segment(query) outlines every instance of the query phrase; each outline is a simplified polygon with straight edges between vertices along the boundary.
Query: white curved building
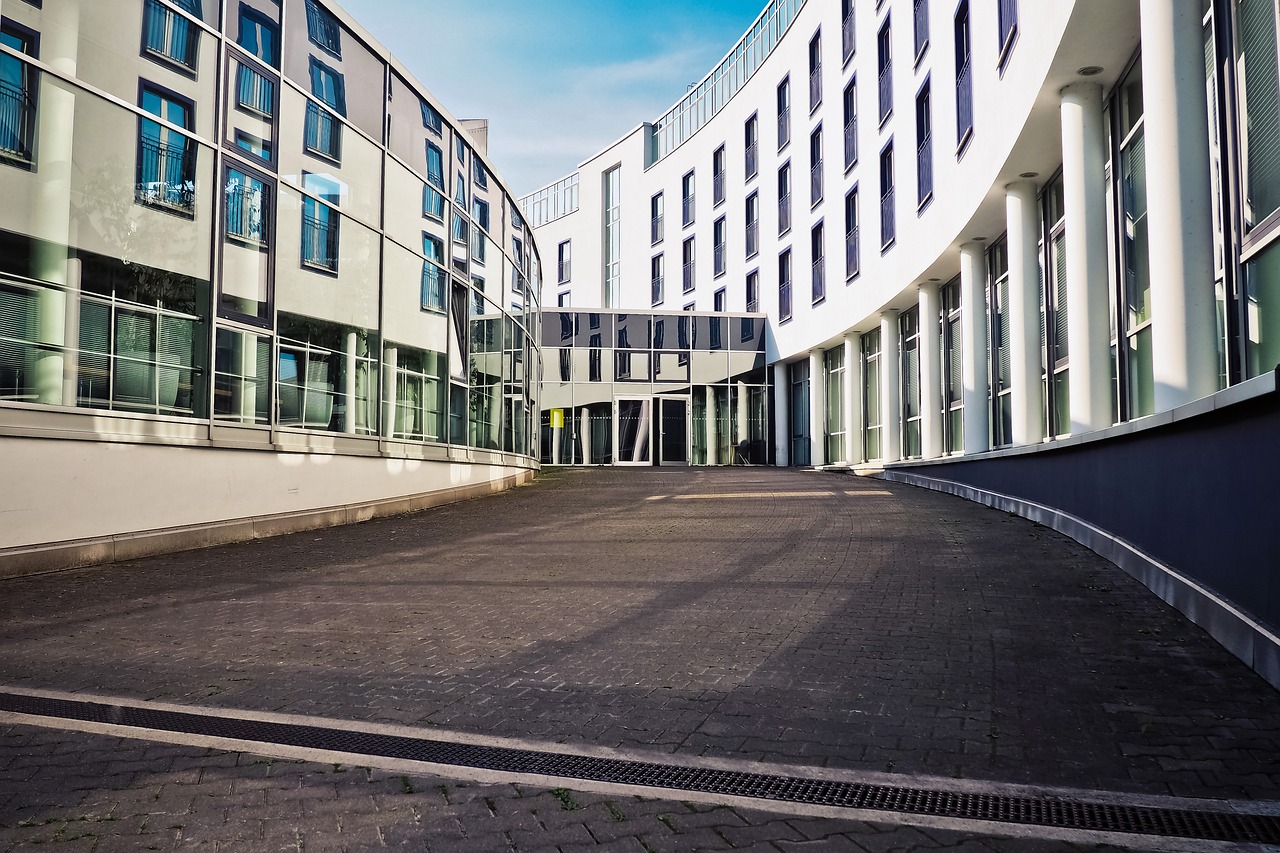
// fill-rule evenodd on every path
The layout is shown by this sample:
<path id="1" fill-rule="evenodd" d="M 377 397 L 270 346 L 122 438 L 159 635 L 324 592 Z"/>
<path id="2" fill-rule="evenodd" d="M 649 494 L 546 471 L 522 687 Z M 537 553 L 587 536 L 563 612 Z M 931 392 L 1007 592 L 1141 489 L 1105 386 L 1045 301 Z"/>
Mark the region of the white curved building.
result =
<path id="1" fill-rule="evenodd" d="M 1205 627 L 1274 683 L 1280 684 L 1280 539 L 1273 517 L 1280 504 L 1280 404 L 1275 393 L 1280 334 L 1280 94 L 1275 2 L 1268 0 L 773 0 L 725 59 L 668 112 L 583 162 L 575 174 L 521 201 L 543 253 L 559 262 L 543 283 L 543 304 L 611 311 L 764 312 L 773 391 L 770 459 L 778 464 L 851 467 L 980 499 L 1052 525 L 1111 557 Z M 706 418 L 728 424 L 733 412 L 708 395 Z M 653 398 L 688 392 L 653 385 Z"/>
<path id="2" fill-rule="evenodd" d="M 326 0 L 0 0 L 0 575 L 227 541 L 399 512 L 508 486 L 533 476 L 536 460 L 539 262 L 533 241 L 508 189 L 487 156 L 485 122 L 457 120 L 359 24 Z"/>

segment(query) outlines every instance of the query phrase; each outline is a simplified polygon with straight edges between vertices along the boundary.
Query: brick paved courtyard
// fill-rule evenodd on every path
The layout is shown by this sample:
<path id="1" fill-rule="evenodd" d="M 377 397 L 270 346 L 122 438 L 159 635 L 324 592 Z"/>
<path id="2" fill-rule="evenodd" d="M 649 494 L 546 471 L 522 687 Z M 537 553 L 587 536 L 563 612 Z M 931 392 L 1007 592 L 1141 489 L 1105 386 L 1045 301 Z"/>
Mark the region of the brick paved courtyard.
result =
<path id="1" fill-rule="evenodd" d="M 663 760 L 712 759 L 1145 795 L 1280 801 L 1280 695 L 1195 627 L 1109 563 L 1046 528 L 948 496 L 846 475 L 772 469 L 552 469 L 530 487 L 421 514 L 116 565 L 0 581 L 0 685 L 240 711 L 257 711 L 444 730 L 544 745 L 607 748 Z M 74 849 L 371 849 L 381 845 L 443 850 L 566 849 L 1077 849 L 1072 842 L 848 820 L 692 802 L 661 792 L 627 797 L 502 781 L 479 782 L 327 764 L 0 722 L 0 852 L 54 839 Z"/>

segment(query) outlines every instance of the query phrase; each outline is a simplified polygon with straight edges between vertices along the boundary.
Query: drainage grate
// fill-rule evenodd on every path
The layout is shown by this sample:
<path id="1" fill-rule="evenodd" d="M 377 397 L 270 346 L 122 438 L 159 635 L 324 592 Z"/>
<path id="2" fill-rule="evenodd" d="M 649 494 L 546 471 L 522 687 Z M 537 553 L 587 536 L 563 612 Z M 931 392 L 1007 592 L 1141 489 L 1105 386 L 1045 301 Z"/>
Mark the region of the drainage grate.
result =
<path id="1" fill-rule="evenodd" d="M 1195 810 L 1146 807 L 1059 799 L 955 792 L 901 786 L 830 781 L 759 773 L 684 767 L 658 763 L 469 744 L 357 731 L 20 695 L 0 692 L 0 711 L 398 759 L 505 772 L 535 774 L 581 780 L 827 806 L 1082 830 L 1129 833 L 1233 842 L 1280 844 L 1280 817 Z"/>

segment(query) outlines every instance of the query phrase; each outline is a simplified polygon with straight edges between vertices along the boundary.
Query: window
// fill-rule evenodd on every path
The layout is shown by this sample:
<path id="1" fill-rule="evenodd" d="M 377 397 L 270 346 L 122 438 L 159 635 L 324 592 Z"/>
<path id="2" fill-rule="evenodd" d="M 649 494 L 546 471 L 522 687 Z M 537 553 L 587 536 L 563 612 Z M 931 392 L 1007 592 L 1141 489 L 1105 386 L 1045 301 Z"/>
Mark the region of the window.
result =
<path id="1" fill-rule="evenodd" d="M 1122 82 L 1117 97 L 1119 104 L 1121 225 L 1119 246 L 1123 270 L 1120 297 L 1123 341 L 1119 341 L 1124 360 L 1123 371 L 1127 393 L 1125 398 L 1128 418 L 1140 417 L 1154 412 L 1151 288 L 1149 263 L 1148 180 L 1146 173 L 1145 129 L 1141 66 L 1137 65 Z"/>
<path id="2" fill-rule="evenodd" d="M 465 172 L 460 170 L 455 172 L 455 187 L 453 200 L 459 207 L 466 208 L 468 203 L 468 185 Z"/>
<path id="3" fill-rule="evenodd" d="M 859 274 L 860 270 L 859 224 L 858 189 L 856 184 L 845 196 L 844 215 L 845 219 L 846 279 L 851 280 Z"/>
<path id="4" fill-rule="evenodd" d="M 302 210 L 302 263 L 304 267 L 332 272 L 338 272 L 339 221 L 339 214 L 332 207 L 308 196 L 304 196 Z"/>
<path id="5" fill-rule="evenodd" d="M 881 152 L 880 157 L 881 219 L 881 245 L 882 251 L 888 248 L 895 241 L 895 202 L 893 148 L 893 143 L 891 139 Z"/>
<path id="6" fill-rule="evenodd" d="M 779 235 L 785 234 L 791 228 L 790 201 L 791 186 L 790 173 L 790 163 L 786 163 L 778 170 L 778 231 Z"/>
<path id="7" fill-rule="evenodd" d="M 758 174 L 758 117 L 754 113 L 746 122 L 744 126 L 745 179 L 749 181 Z"/>
<path id="8" fill-rule="evenodd" d="M 863 427 L 863 459 L 868 460 L 880 459 L 881 453 L 880 356 L 880 329 L 874 329 L 861 335 L 860 341 L 863 379 L 862 395 Z"/>
<path id="9" fill-rule="evenodd" d="M 812 133 L 810 139 L 811 191 L 811 206 L 816 206 L 823 198 L 824 191 L 823 184 L 823 147 L 822 128 L 820 124 Z"/>
<path id="10" fill-rule="evenodd" d="M 272 146 L 270 142 L 252 134 L 236 129 L 234 133 L 235 143 L 238 148 L 261 159 L 269 161 L 272 157 Z"/>
<path id="11" fill-rule="evenodd" d="M 337 162 L 341 159 L 341 124 L 334 115 L 313 101 L 308 101 L 304 129 L 304 148 L 309 152 Z"/>
<path id="12" fill-rule="evenodd" d="M 427 183 L 424 187 L 423 204 L 424 215 L 439 220 L 443 220 L 445 203 L 443 173 L 443 157 L 442 148 L 430 142 L 426 142 Z"/>
<path id="13" fill-rule="evenodd" d="M 473 221 L 483 232 L 490 232 L 490 213 L 491 207 L 488 201 L 478 198 L 473 198 L 472 203 L 472 217 Z"/>
<path id="14" fill-rule="evenodd" d="M 931 198 L 933 190 L 932 155 L 931 146 L 931 111 L 930 82 L 927 77 L 916 97 L 917 180 L 918 196 L 918 209 L 922 209 Z"/>
<path id="15" fill-rule="evenodd" d="M 1012 444 L 1012 403 L 1011 392 L 1009 284 L 1008 252 L 1006 238 L 1002 237 L 987 250 L 988 277 L 990 346 L 989 360 L 992 415 L 992 444 L 997 447 Z"/>
<path id="16" fill-rule="evenodd" d="M 856 37 L 854 17 L 854 0 L 841 0 L 841 12 L 842 52 L 843 60 L 847 63 L 855 51 L 856 47 Z"/>
<path id="17" fill-rule="evenodd" d="M 682 223 L 685 228 L 694 223 L 695 205 L 695 180 L 694 171 L 690 170 L 682 179 Z"/>
<path id="18" fill-rule="evenodd" d="M 557 301 L 557 307 L 570 307 L 571 293 L 567 291 L 558 294 Z M 568 377 L 565 371 L 567 368 L 567 361 L 564 357 L 568 355 L 568 350 L 561 350 L 562 364 L 562 378 L 567 381 Z"/>
<path id="19" fill-rule="evenodd" d="M 473 170 L 473 179 L 477 188 L 481 190 L 488 190 L 488 179 L 487 170 L 480 159 L 473 156 L 472 160 Z"/>
<path id="20" fill-rule="evenodd" d="M 687 293 L 693 290 L 696 284 L 695 265 L 696 258 L 695 251 L 695 238 L 691 236 L 684 240 L 682 247 L 682 292 Z"/>
<path id="21" fill-rule="evenodd" d="M 998 0 L 998 17 L 1000 53 L 998 63 L 999 67 L 1003 69 L 1007 61 L 1017 33 L 1018 11 L 1017 0 Z"/>
<path id="22" fill-rule="evenodd" d="M 195 142 L 178 131 L 152 120 L 139 118 L 139 155 L 135 198 L 137 202 L 189 215 L 193 215 L 195 195 L 195 160 L 197 149 Z M 192 103 L 144 85 L 142 92 L 142 109 L 178 127 L 191 130 Z"/>
<path id="23" fill-rule="evenodd" d="M 661 304 L 664 300 L 664 257 L 662 254 L 651 257 L 651 301 L 654 306 Z"/>
<path id="24" fill-rule="evenodd" d="M 745 296 L 746 312 L 751 313 L 757 313 L 759 310 L 759 272 L 756 270 L 749 273 L 746 278 L 745 287 Z"/>
<path id="25" fill-rule="evenodd" d="M 487 245 L 485 234 L 489 229 L 490 219 L 490 206 L 488 201 L 472 197 L 472 221 L 475 227 L 471 228 L 471 237 L 472 241 L 471 252 L 473 262 L 480 265 L 484 265 L 486 261 Z"/>
<path id="26" fill-rule="evenodd" d="M 825 300 L 825 245 L 824 224 L 820 222 L 811 229 L 812 286 L 812 301 L 815 305 Z"/>
<path id="27" fill-rule="evenodd" d="M 725 148 L 722 144 L 713 154 L 713 206 L 717 206 L 723 203 L 725 199 Z"/>
<path id="28" fill-rule="evenodd" d="M 822 103 L 821 50 L 821 37 L 820 32 L 811 39 L 809 46 L 809 78 L 810 114 Z"/>
<path id="29" fill-rule="evenodd" d="M 892 60 L 890 21 L 887 16 L 878 34 L 877 45 L 877 62 L 879 93 L 879 119 L 882 124 L 891 113 L 893 107 Z"/>
<path id="30" fill-rule="evenodd" d="M 558 244 L 558 259 L 557 268 L 558 272 L 557 281 L 561 284 L 568 283 L 571 279 L 571 266 L 572 262 L 571 251 L 571 241 L 566 240 Z"/>
<path id="31" fill-rule="evenodd" d="M 246 64 L 237 64 L 236 77 L 237 107 L 269 120 L 274 115 L 275 83 Z"/>
<path id="32" fill-rule="evenodd" d="M 726 263 L 726 217 L 721 217 L 715 221 L 713 228 L 713 276 L 718 277 L 725 273 Z"/>
<path id="33" fill-rule="evenodd" d="M 929 39 L 928 0 L 913 0 L 914 48 L 915 59 L 917 64 L 928 46 Z"/>
<path id="34" fill-rule="evenodd" d="M 941 289 L 942 331 L 944 433 L 944 448 L 947 453 L 957 453 L 963 451 L 963 360 L 961 324 L 960 283 L 956 278 Z"/>
<path id="35" fill-rule="evenodd" d="M 310 60 L 310 77 L 312 94 L 333 110 L 340 115 L 345 116 L 345 88 L 343 75 L 331 67 L 313 57 Z"/>
<path id="36" fill-rule="evenodd" d="M 1042 220 L 1048 233 L 1047 251 L 1042 268 L 1043 289 L 1041 300 L 1044 311 L 1042 322 L 1046 364 L 1050 373 L 1047 389 L 1049 424 L 1048 435 L 1060 436 L 1070 432 L 1069 381 L 1069 325 L 1066 270 L 1066 239 L 1063 178 L 1059 175 L 1048 183 L 1043 194 Z"/>
<path id="37" fill-rule="evenodd" d="M 442 314 L 446 312 L 445 285 L 447 279 L 444 243 L 441 239 L 423 232 L 423 254 L 427 257 L 423 264 L 421 299 L 421 310 Z"/>
<path id="38" fill-rule="evenodd" d="M 197 69 L 200 28 L 187 18 L 156 0 L 147 0 L 144 18 L 144 47 L 146 54 L 154 58 L 160 58 L 177 64 L 192 72 Z"/>
<path id="39" fill-rule="evenodd" d="M 279 29 L 277 24 L 242 2 L 239 8 L 239 31 L 237 44 L 266 64 L 276 68 L 279 68 Z"/>
<path id="40" fill-rule="evenodd" d="M 844 89 L 843 98 L 843 140 L 844 164 L 846 171 L 856 163 L 858 154 L 857 137 L 857 105 L 856 78 L 851 80 Z"/>
<path id="41" fill-rule="evenodd" d="M 825 413 L 825 458 L 828 463 L 846 460 L 845 447 L 844 394 L 844 378 L 846 370 L 845 357 L 845 347 L 841 345 L 825 351 L 823 355 L 825 382 L 825 399 L 823 408 Z"/>
<path id="42" fill-rule="evenodd" d="M 779 152 L 790 142 L 790 96 L 789 77 L 783 79 L 777 88 L 777 114 L 778 146 Z"/>
<path id="43" fill-rule="evenodd" d="M 423 126 L 437 136 L 442 136 L 443 122 L 442 117 L 438 111 L 431 105 L 424 100 L 420 104 Z"/>
<path id="44" fill-rule="evenodd" d="M 621 183 L 620 166 L 615 166 L 603 175 L 603 220 L 604 224 L 603 243 L 603 284 L 606 308 L 617 308 L 620 302 L 621 266 Z"/>
<path id="45" fill-rule="evenodd" d="M 662 241 L 664 236 L 664 197 L 662 191 L 651 197 L 651 244 L 656 244 Z"/>
<path id="46" fill-rule="evenodd" d="M 306 8 L 308 36 L 311 42 L 326 51 L 337 57 L 341 57 L 340 25 L 335 17 L 328 10 L 323 8 L 314 0 L 306 0 Z"/>
<path id="47" fill-rule="evenodd" d="M 758 192 L 754 192 L 746 199 L 745 210 L 745 257 L 750 258 L 756 255 L 758 251 L 759 215 L 759 197 Z"/>
<path id="48" fill-rule="evenodd" d="M 961 0 L 955 15 L 954 32 L 956 88 L 957 148 L 963 150 L 973 132 L 973 104 L 971 68 L 971 50 L 968 0 Z"/>
<path id="49" fill-rule="evenodd" d="M 919 361 L 920 335 L 919 308 L 915 306 L 898 316 L 898 327 L 901 350 L 900 361 L 900 445 L 903 458 L 917 458 L 921 456 L 921 405 Z"/>
<path id="50" fill-rule="evenodd" d="M 727 310 L 727 294 L 726 289 L 722 288 L 713 293 L 713 311 L 722 313 Z M 719 329 L 719 321 L 716 321 L 712 329 L 713 334 L 712 339 L 712 347 L 717 349 L 716 340 L 719 335 L 714 334 Z"/>
<path id="51" fill-rule="evenodd" d="M 791 250 L 787 249 L 779 255 L 778 268 L 778 281 L 779 321 L 784 322 L 790 319 L 792 315 L 791 294 Z"/>
<path id="52" fill-rule="evenodd" d="M 30 165 L 32 158 L 36 113 L 34 100 L 37 79 L 35 70 L 23 61 L 8 54 L 0 54 L 0 162 L 15 162 L 20 165 Z M 34 55 L 35 36 L 6 23 L 0 25 L 0 43 L 23 54 Z"/>
<path id="53" fill-rule="evenodd" d="M 263 181 L 235 169 L 228 169 L 225 187 L 225 236 L 229 240 L 266 247 L 269 231 L 266 220 L 266 214 L 269 208 L 267 201 L 267 191 Z"/>

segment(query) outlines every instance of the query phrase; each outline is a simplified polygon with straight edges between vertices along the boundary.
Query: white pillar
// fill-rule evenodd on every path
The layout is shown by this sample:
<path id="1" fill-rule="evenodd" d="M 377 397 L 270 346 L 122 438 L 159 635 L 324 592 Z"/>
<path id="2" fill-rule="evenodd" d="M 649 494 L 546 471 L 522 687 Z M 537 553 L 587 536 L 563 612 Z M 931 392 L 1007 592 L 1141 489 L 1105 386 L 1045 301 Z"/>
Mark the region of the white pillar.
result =
<path id="1" fill-rule="evenodd" d="M 900 382 L 900 335 L 897 310 L 891 310 L 881 313 L 881 352 L 880 356 L 881 374 L 881 401 L 882 407 L 881 430 L 881 458 L 883 462 L 898 461 L 901 457 L 901 432 L 902 428 Z"/>
<path id="2" fill-rule="evenodd" d="M 382 381 L 383 420 L 382 435 L 387 438 L 393 437 L 395 432 L 397 409 L 397 390 L 398 348 L 393 346 L 384 347 L 382 370 L 383 383 Z M 422 400 L 417 404 L 421 406 Z"/>
<path id="3" fill-rule="evenodd" d="M 343 391 L 345 404 L 345 416 L 343 420 L 343 432 L 349 434 L 355 434 L 357 423 L 357 411 L 358 405 L 356 399 L 357 385 L 356 381 L 357 363 L 357 333 L 353 331 L 346 332 L 344 359 L 345 368 L 343 373 L 344 383 Z"/>
<path id="4" fill-rule="evenodd" d="M 1013 443 L 1017 445 L 1037 444 L 1044 438 L 1044 403 L 1040 341 L 1040 314 L 1038 242 L 1040 220 L 1036 188 L 1032 183 L 1024 181 L 1011 184 L 1006 188 L 1007 239 L 1009 272 L 1009 349 Z"/>
<path id="5" fill-rule="evenodd" d="M 990 449 L 990 412 L 988 356 L 985 250 L 983 244 L 971 242 L 960 246 L 961 262 L 960 267 L 963 391 L 963 448 L 965 454 L 981 453 Z"/>
<path id="6" fill-rule="evenodd" d="M 1140 7 L 1150 262 L 1154 410 L 1163 411 L 1216 392 L 1218 385 L 1210 167 L 1200 0 L 1141 0 Z"/>
<path id="7" fill-rule="evenodd" d="M 819 350 L 810 351 L 809 360 L 810 415 L 810 464 L 816 467 L 826 464 L 825 453 L 825 381 L 823 352 Z"/>
<path id="8" fill-rule="evenodd" d="M 860 335 L 853 333 L 845 336 L 843 343 L 845 362 L 844 385 L 843 390 L 845 437 L 845 455 L 846 463 L 851 466 L 859 463 L 862 459 L 861 446 L 861 385 Z"/>
<path id="9" fill-rule="evenodd" d="M 789 449 L 790 436 L 789 401 L 789 376 L 786 362 L 781 361 L 774 363 L 774 395 L 775 457 L 776 465 L 784 467 L 788 465 L 790 460 Z"/>
<path id="10" fill-rule="evenodd" d="M 592 456 L 591 427 L 588 407 L 583 406 L 580 413 L 579 424 L 579 445 L 581 448 L 582 457 L 581 464 L 587 465 L 591 464 Z"/>
<path id="11" fill-rule="evenodd" d="M 919 351 L 921 432 L 921 457 L 927 459 L 941 457 L 943 452 L 940 298 L 938 283 L 929 282 L 919 286 Z"/>
<path id="12" fill-rule="evenodd" d="M 1108 283 L 1105 126 L 1101 86 L 1083 82 L 1070 85 L 1061 91 L 1064 208 L 1065 216 L 1065 270 L 1067 294 L 1070 430 L 1074 435 L 1105 428 L 1112 424 L 1110 353 L 1110 323 Z"/>
<path id="13" fill-rule="evenodd" d="M 706 464 L 711 465 L 719 464 L 718 453 L 718 446 L 719 442 L 716 406 L 717 402 L 713 386 L 708 385 L 704 387 L 705 397 L 705 408 Z"/>

